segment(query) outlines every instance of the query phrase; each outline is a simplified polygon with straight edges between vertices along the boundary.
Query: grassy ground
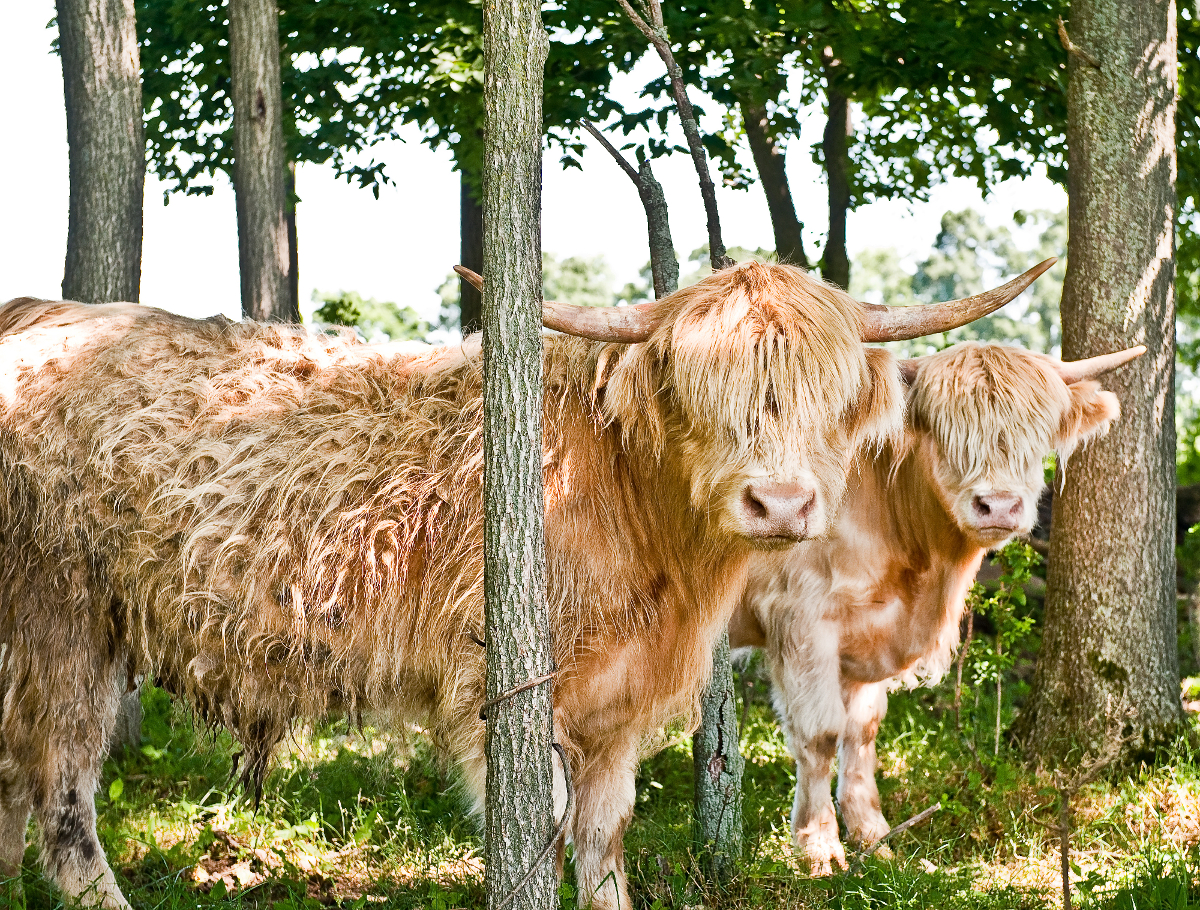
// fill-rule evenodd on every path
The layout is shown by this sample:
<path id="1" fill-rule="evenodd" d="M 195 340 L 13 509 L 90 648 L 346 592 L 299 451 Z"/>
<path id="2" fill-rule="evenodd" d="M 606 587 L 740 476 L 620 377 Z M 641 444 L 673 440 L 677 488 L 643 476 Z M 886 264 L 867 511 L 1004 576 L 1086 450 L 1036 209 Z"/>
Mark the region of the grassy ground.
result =
<path id="1" fill-rule="evenodd" d="M 439 764 L 418 731 L 406 740 L 369 733 L 348 735 L 344 726 L 302 731 L 281 755 L 257 812 L 229 786 L 234 747 L 226 735 L 205 733 L 161 691 L 146 689 L 144 745 L 107 764 L 98 804 L 102 839 L 127 896 L 137 908 L 278 907 L 426 907 L 435 910 L 484 906 L 478 827 L 465 811 L 452 771 Z M 767 683 L 752 665 L 743 675 L 746 855 L 737 877 L 720 893 L 707 890 L 689 853 L 691 790 L 690 737 L 681 737 L 639 770 L 637 814 L 624 842 L 636 908 L 917 908 L 1001 910 L 1060 906 L 1056 790 L 1022 764 L 1003 737 L 995 748 L 995 683 L 987 677 L 995 627 L 1038 612 L 1035 598 L 980 619 L 981 636 L 966 665 L 961 710 L 954 710 L 954 672 L 939 688 L 894 694 L 879 738 L 880 784 L 885 813 L 894 824 L 939 801 L 943 807 L 931 820 L 895 839 L 895 859 L 856 860 L 848 872 L 823 881 L 806 878 L 792 855 L 788 819 L 794 777 L 790 758 L 767 701 Z M 1200 726 L 1194 719 L 1189 731 L 1152 761 L 1087 786 L 1073 800 L 1072 874 L 1075 906 L 1108 910 L 1200 910 Z M 1007 726 L 1025 691 L 1036 626 L 1004 667 L 1000 724 Z M 62 906 L 40 878 L 33 846 L 26 855 L 24 903 L 29 910 Z M 569 885 L 563 885 L 562 907 L 575 907 Z"/>
<path id="2" fill-rule="evenodd" d="M 131 902 L 144 908 L 245 907 L 483 907 L 479 837 L 447 769 L 439 766 L 418 734 L 407 742 L 328 729 L 300 735 L 274 771 L 257 813 L 227 788 L 233 748 L 227 737 L 204 735 L 158 691 L 147 691 L 146 741 L 141 750 L 108 764 L 99 800 L 101 836 Z M 690 740 L 684 737 L 644 765 L 638 777 L 638 812 L 625 844 L 637 907 L 845 907 L 1031 908 L 1057 906 L 1056 794 L 1008 754 L 990 755 L 991 708 L 985 697 L 967 719 L 979 721 L 980 760 L 970 753 L 955 722 L 950 688 L 895 695 L 880 738 L 884 810 L 895 823 L 940 800 L 944 809 L 896 842 L 896 859 L 855 862 L 850 872 L 827 880 L 805 879 L 791 855 L 787 821 L 793 778 L 790 758 L 755 679 L 745 718 L 747 856 L 741 872 L 724 893 L 707 893 L 688 851 L 691 784 Z M 1156 762 L 1112 781 L 1093 784 L 1076 798 L 1073 864 L 1077 903 L 1090 907 L 1183 909 L 1200 906 L 1200 756 L 1185 738 Z M 39 878 L 31 847 L 24 877 L 27 908 L 62 906 Z M 563 906 L 575 906 L 564 886 Z"/>

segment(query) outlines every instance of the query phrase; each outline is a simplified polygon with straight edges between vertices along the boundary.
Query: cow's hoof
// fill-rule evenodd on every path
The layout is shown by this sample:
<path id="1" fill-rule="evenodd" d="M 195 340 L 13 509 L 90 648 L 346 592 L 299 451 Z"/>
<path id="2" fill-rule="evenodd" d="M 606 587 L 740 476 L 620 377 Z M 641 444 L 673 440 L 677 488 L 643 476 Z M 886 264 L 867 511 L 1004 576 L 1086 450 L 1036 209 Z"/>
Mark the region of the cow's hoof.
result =
<path id="1" fill-rule="evenodd" d="M 846 870 L 848 866 L 843 846 L 838 839 L 820 835 L 816 835 L 807 839 L 806 843 L 799 845 L 799 854 L 807 865 L 809 874 L 815 877 L 826 877 L 831 875 L 837 870 Z"/>

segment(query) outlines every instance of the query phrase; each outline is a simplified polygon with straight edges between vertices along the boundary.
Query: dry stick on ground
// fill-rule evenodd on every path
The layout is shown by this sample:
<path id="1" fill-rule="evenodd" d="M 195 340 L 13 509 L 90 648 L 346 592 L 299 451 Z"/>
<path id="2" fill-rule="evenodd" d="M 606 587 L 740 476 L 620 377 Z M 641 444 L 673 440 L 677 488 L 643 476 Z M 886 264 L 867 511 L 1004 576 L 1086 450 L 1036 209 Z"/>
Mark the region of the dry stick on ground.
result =
<path id="1" fill-rule="evenodd" d="M 641 4 L 651 20 L 651 25 L 635 10 L 628 0 L 617 0 L 634 24 L 651 42 L 666 66 L 680 118 L 699 181 L 707 218 L 711 264 L 714 271 L 729 267 L 735 264 L 727 255 L 722 238 L 714 187 L 694 110 L 687 95 L 682 72 L 672 53 L 662 18 L 661 3 L 657 0 L 646 0 Z"/>
<path id="2" fill-rule="evenodd" d="M 582 121 L 582 125 L 609 153 L 630 178 L 637 189 L 643 204 L 647 220 L 652 276 L 656 300 L 677 290 L 679 268 L 673 244 L 669 223 L 667 206 L 662 187 L 654 176 L 648 157 L 642 160 L 637 170 L 631 164 L 594 125 L 587 121 Z"/>
<path id="3" fill-rule="evenodd" d="M 939 801 L 911 818 L 893 827 L 884 835 L 876 841 L 862 853 L 862 858 L 865 859 L 871 856 L 891 838 L 923 822 L 929 818 L 937 811 L 941 809 L 941 805 Z"/>

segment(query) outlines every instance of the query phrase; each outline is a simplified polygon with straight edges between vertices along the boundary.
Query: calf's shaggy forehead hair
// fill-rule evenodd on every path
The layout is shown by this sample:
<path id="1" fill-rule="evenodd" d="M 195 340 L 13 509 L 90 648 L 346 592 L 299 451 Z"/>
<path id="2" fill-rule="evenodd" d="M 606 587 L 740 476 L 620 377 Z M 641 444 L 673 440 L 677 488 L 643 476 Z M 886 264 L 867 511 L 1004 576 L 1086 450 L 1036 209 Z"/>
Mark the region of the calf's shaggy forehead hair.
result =
<path id="1" fill-rule="evenodd" d="M 935 437 L 948 461 L 969 480 L 980 479 L 990 471 L 1024 472 L 1029 458 L 1039 458 L 1061 438 L 1064 417 L 1071 405 L 1071 394 L 1046 357 L 1011 346 L 968 342 L 922 359 L 909 400 L 909 422 L 915 429 L 929 432 Z"/>
<path id="2" fill-rule="evenodd" d="M 784 431 L 822 438 L 859 403 L 870 378 L 862 341 L 862 307 L 846 294 L 812 278 L 798 267 L 752 262 L 715 273 L 661 301 L 664 316 L 646 344 L 610 347 L 614 362 L 604 377 L 607 390 L 606 409 L 621 420 L 627 432 L 642 434 L 651 446 L 660 451 L 666 436 L 654 398 L 663 391 L 671 395 L 686 414 L 693 428 L 710 436 L 730 438 L 740 452 L 750 450 Z M 900 417 L 898 401 L 893 413 L 898 423 Z"/>

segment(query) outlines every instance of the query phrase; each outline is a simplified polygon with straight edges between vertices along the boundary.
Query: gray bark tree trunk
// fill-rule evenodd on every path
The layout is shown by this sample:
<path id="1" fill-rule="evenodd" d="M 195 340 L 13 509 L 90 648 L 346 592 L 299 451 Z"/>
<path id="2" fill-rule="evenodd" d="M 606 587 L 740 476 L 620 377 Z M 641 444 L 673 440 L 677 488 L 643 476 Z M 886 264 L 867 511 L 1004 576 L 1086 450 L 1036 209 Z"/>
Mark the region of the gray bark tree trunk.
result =
<path id="1" fill-rule="evenodd" d="M 297 223 L 296 219 L 298 199 L 296 192 L 296 161 L 289 161 L 287 166 L 285 191 L 286 195 L 286 219 L 289 257 L 288 270 L 288 304 L 299 320 L 300 307 L 299 298 Z"/>
<path id="2" fill-rule="evenodd" d="M 278 14 L 275 0 L 229 0 L 229 50 L 234 121 L 234 154 L 233 177 L 237 210 L 242 307 L 243 316 L 260 321 L 299 322 L 299 309 L 292 305 L 289 283 L 290 251 L 287 213 L 286 168 L 283 139 Z"/>
<path id="3" fill-rule="evenodd" d="M 542 387 L 540 207 L 543 67 L 549 47 L 537 0 L 497 0 L 484 4 L 485 100 L 484 199 L 484 503 L 487 699 L 486 741 L 485 877 L 489 910 L 499 910 L 515 890 L 510 907 L 550 910 L 558 905 L 554 850 L 546 851 L 554 832 L 552 796 L 552 682 L 548 681 L 505 694 L 551 673 L 552 657 L 545 579 L 542 450 Z"/>
<path id="4" fill-rule="evenodd" d="M 725 881 L 732 875 L 742 855 L 743 797 L 742 784 L 744 761 L 740 754 L 738 714 L 728 635 L 724 632 L 713 653 L 713 676 L 701 699 L 701 722 L 693 737 L 694 793 L 693 839 L 708 875 L 718 881 Z"/>
<path id="5" fill-rule="evenodd" d="M 823 137 L 823 147 L 828 183 L 829 231 L 822 258 L 822 278 L 845 289 L 849 286 L 850 268 L 846 240 L 847 215 L 850 203 L 850 183 L 848 149 L 848 138 L 851 128 L 849 99 L 832 86 L 827 91 L 828 118 Z"/>
<path id="6" fill-rule="evenodd" d="M 1103 380 L 1121 401 L 1122 415 L 1107 436 L 1070 457 L 1063 490 L 1054 502 L 1043 640 L 1030 699 L 1016 728 L 1031 756 L 1053 761 L 1079 749 L 1096 755 L 1126 736 L 1132 750 L 1162 741 L 1182 720 L 1175 632 L 1174 223 L 1175 195 L 1176 25 L 1174 0 L 1079 0 L 1071 6 L 1068 107 L 1070 238 L 1062 305 L 1063 359 L 1073 360 L 1143 342 L 1150 353 Z"/>
<path id="7" fill-rule="evenodd" d="M 766 196 L 776 244 L 776 253 L 779 261 L 809 268 L 809 263 L 803 247 L 802 226 L 797 217 L 786 172 L 786 158 L 784 149 L 776 142 L 765 107 L 755 104 L 748 99 L 741 99 L 739 103 L 747 136 L 758 174 Z"/>
<path id="8" fill-rule="evenodd" d="M 90 303 L 140 300 L 145 155 L 139 49 L 133 0 L 58 0 L 57 7 L 67 123 L 70 185 L 68 235 L 62 291 L 65 298 Z M 123 696 L 117 725 L 110 745 L 114 750 L 140 744 L 142 713 L 138 690 Z"/>
<path id="9" fill-rule="evenodd" d="M 465 172 L 460 172 L 460 263 L 478 274 L 483 274 L 484 264 L 484 222 L 483 205 L 478 198 L 478 191 L 473 188 Z M 464 337 L 480 329 L 482 320 L 482 294 L 465 279 L 460 278 L 460 326 Z"/>
<path id="10" fill-rule="evenodd" d="M 70 192 L 67 248 L 62 289 L 64 298 L 88 302 L 139 301 L 145 159 L 139 51 L 133 0 L 58 0 L 57 5 L 69 150 Z"/>

